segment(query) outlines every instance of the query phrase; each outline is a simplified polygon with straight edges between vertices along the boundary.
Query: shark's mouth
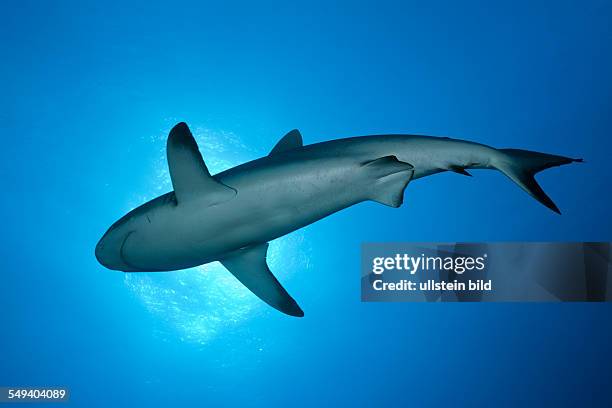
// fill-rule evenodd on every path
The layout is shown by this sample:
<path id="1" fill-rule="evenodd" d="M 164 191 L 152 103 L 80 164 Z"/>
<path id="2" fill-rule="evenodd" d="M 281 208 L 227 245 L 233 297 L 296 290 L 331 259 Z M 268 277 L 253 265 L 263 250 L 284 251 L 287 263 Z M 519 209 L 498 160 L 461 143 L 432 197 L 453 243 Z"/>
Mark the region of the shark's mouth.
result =
<path id="1" fill-rule="evenodd" d="M 124 251 L 125 246 L 127 242 L 130 237 L 135 231 L 130 231 L 126 236 L 123 241 L 121 245 L 119 253 L 121 261 L 122 261 L 125 266 L 126 267 L 122 270 L 125 272 L 134 272 L 143 271 L 145 270 L 141 268 L 136 266 L 127 260 Z"/>
<path id="2" fill-rule="evenodd" d="M 128 257 L 126 253 L 126 246 L 128 243 L 128 241 L 133 235 L 136 231 L 130 231 L 125 237 L 120 248 L 119 252 L 119 256 L 123 264 L 122 271 L 127 272 L 155 272 L 168 271 L 165 269 L 161 269 L 153 267 L 144 267 L 136 265 L 133 260 L 128 260 Z"/>

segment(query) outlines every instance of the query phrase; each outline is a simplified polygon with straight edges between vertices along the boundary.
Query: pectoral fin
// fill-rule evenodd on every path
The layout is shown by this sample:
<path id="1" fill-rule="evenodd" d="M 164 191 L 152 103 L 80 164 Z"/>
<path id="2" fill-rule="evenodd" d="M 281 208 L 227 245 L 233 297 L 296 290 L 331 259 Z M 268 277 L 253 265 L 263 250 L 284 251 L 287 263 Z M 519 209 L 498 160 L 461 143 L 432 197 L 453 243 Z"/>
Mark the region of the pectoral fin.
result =
<path id="1" fill-rule="evenodd" d="M 203 160 L 196 142 L 187 125 L 182 121 L 171 130 L 167 141 L 167 155 L 169 170 L 178 205 L 184 201 L 196 196 L 209 205 L 214 205 L 232 199 L 236 194 L 235 190 L 219 182 L 212 177 Z"/>
<path id="2" fill-rule="evenodd" d="M 303 312 L 296 302 L 281 285 L 269 269 L 266 260 L 268 243 L 258 245 L 240 249 L 221 259 L 221 263 L 243 284 L 257 296 L 262 300 L 281 312 L 292 316 L 301 317 L 305 316 Z"/>

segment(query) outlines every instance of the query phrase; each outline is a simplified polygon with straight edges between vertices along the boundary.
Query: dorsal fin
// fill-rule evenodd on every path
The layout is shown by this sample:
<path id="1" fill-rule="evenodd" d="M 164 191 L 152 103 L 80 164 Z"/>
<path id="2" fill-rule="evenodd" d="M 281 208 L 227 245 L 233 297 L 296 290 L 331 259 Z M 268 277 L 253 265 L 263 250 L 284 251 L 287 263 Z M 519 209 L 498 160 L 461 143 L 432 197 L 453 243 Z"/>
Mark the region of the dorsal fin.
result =
<path id="1" fill-rule="evenodd" d="M 235 190 L 219 182 L 212 177 L 203 160 L 196 142 L 187 125 L 182 122 L 174 126 L 169 135 L 167 142 L 167 157 L 170 174 L 176 198 L 178 204 L 195 196 L 201 197 L 207 205 L 214 205 L 229 200 L 237 194 Z"/>
<path id="2" fill-rule="evenodd" d="M 269 154 L 269 156 L 279 153 L 294 149 L 303 146 L 303 142 L 302 137 L 298 129 L 294 129 L 289 132 L 277 143 Z"/>

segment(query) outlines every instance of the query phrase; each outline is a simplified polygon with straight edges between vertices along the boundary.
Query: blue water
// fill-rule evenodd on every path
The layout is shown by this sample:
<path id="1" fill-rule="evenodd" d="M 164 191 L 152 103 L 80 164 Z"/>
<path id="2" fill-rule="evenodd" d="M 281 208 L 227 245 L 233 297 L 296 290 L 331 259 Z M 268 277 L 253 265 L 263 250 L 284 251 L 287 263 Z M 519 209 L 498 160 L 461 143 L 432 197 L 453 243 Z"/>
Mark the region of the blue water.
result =
<path id="1" fill-rule="evenodd" d="M 612 38 L 609 27 L 612 5 L 609 1 L 532 1 L 452 2 L 254 2 L 223 5 L 219 2 L 111 3 L 4 1 L 0 7 L 0 172 L 2 179 L 0 254 L 0 386 L 65 385 L 72 389 L 71 405 L 89 407 L 132 406 L 395 406 L 553 404 L 557 405 L 610 404 L 611 306 L 598 304 L 368 304 L 359 302 L 359 247 L 363 241 L 611 240 L 610 154 L 612 130 Z M 550 169 L 538 178 L 564 214 L 560 217 L 537 203 L 497 172 L 475 171 L 473 179 L 447 173 L 410 183 L 400 210 L 365 202 L 272 243 L 270 265 L 307 314 L 303 319 L 289 318 L 263 305 L 217 264 L 172 274 L 129 275 L 104 269 L 93 257 L 95 243 L 110 224 L 133 207 L 170 189 L 163 150 L 167 132 L 177 121 L 188 121 L 212 170 L 217 171 L 266 154 L 286 131 L 298 127 L 307 143 L 370 133 L 415 133 L 452 136 L 504 147 L 523 148 L 585 158 L 586 164 Z"/>

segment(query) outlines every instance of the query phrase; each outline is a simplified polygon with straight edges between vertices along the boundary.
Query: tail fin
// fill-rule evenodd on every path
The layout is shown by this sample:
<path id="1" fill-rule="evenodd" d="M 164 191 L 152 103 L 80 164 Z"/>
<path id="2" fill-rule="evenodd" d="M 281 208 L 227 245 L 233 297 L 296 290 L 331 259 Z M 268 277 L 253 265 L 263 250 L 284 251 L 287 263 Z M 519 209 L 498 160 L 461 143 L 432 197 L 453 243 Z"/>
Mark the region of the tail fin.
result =
<path id="1" fill-rule="evenodd" d="M 505 156 L 499 159 L 495 166 L 499 170 L 507 176 L 529 194 L 542 204 L 560 215 L 560 211 L 553 201 L 546 194 L 534 179 L 534 175 L 542 170 L 575 162 L 582 162 L 582 159 L 576 159 L 524 150 L 514 149 L 499 149 Z"/>

